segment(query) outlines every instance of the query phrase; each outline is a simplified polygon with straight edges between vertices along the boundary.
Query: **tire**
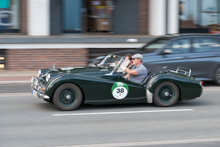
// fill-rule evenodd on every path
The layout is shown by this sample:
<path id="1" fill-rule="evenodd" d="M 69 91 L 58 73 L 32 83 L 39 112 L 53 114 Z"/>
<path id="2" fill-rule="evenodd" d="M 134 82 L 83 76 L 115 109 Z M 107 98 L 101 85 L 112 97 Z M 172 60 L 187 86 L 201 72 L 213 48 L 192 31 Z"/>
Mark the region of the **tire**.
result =
<path id="1" fill-rule="evenodd" d="M 216 84 L 220 86 L 220 67 L 218 67 L 214 74 L 215 82 Z"/>
<path id="2" fill-rule="evenodd" d="M 169 82 L 164 82 L 157 86 L 154 92 L 153 97 L 154 103 L 156 106 L 165 107 L 169 107 L 175 105 L 179 98 L 179 90 L 177 86 L 173 83 Z"/>
<path id="3" fill-rule="evenodd" d="M 82 102 L 82 93 L 79 87 L 74 84 L 67 83 L 58 87 L 55 92 L 53 98 L 53 104 L 59 109 L 63 111 L 67 111 L 74 110 L 78 108 Z"/>

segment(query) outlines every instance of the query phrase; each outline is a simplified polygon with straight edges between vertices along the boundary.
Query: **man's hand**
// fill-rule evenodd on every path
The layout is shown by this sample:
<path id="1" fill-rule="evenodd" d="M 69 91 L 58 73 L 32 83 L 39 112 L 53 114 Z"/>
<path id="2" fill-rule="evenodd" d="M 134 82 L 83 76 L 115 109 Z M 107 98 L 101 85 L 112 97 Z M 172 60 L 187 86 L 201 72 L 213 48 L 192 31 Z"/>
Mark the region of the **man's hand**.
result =
<path id="1" fill-rule="evenodd" d="M 128 79 L 130 75 L 128 74 L 123 77 L 126 79 Z"/>

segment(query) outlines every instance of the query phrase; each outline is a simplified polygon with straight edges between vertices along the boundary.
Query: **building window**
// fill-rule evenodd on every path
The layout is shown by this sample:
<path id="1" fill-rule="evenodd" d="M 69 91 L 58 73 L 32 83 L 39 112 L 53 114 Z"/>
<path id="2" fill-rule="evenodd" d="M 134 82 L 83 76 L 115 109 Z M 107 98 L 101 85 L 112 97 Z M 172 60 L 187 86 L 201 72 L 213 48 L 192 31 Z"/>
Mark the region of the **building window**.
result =
<path id="1" fill-rule="evenodd" d="M 192 33 L 196 32 L 207 33 L 211 33 L 211 31 L 216 30 L 214 31 L 220 31 L 220 30 L 218 30 L 220 25 L 220 0 L 180 0 L 179 3 L 179 15 L 180 33 L 188 33 L 192 32 Z"/>
<path id="2" fill-rule="evenodd" d="M 19 14 L 20 10 L 20 0 L 0 0 L 0 33 L 14 32 L 18 32 L 20 27 L 20 20 L 19 22 L 20 16 Z"/>
<path id="3" fill-rule="evenodd" d="M 63 29 L 65 33 L 70 32 L 68 33 L 77 32 L 81 32 L 82 28 L 81 19 L 82 16 L 81 15 L 82 11 L 81 13 L 82 8 L 81 10 L 82 4 L 82 0 L 62 0 L 63 10 Z"/>
<path id="4" fill-rule="evenodd" d="M 62 24 L 63 28 L 62 28 L 64 33 L 85 32 L 108 32 L 112 31 L 112 12 L 114 8 L 113 1 L 111 0 L 62 0 L 62 20 L 63 18 Z"/>

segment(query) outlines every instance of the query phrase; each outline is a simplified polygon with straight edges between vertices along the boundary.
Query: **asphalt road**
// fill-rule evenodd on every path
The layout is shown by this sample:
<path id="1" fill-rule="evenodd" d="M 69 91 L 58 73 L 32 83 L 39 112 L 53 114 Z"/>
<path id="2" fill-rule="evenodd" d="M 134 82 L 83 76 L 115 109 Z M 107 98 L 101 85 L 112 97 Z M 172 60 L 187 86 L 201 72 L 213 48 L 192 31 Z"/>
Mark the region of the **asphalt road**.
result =
<path id="1" fill-rule="evenodd" d="M 205 85 L 203 94 L 199 99 L 178 102 L 174 107 L 162 108 L 147 104 L 111 105 L 84 105 L 77 110 L 67 112 L 58 110 L 51 104 L 32 96 L 29 92 L 30 88 L 28 84 L 15 84 L 11 85 L 0 85 L 0 147 L 57 147 L 65 146 L 70 147 L 81 147 L 79 146 L 98 147 L 126 146 L 139 147 L 147 146 L 164 147 L 219 147 L 220 141 L 220 87 L 210 84 Z"/>

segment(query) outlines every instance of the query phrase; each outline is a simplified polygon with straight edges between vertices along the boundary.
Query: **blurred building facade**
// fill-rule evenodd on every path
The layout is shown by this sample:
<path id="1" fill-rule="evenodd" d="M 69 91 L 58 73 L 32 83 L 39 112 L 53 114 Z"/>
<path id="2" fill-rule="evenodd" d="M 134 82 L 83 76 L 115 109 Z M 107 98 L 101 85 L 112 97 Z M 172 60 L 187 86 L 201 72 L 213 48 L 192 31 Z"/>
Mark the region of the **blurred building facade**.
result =
<path id="1" fill-rule="evenodd" d="M 8 33 L 12 32 L 23 33 L 33 36 L 49 36 L 54 34 L 75 33 L 90 33 L 88 32 L 96 33 L 103 32 L 101 33 L 129 34 L 161 35 L 175 33 L 206 32 L 207 32 L 211 25 L 220 23 L 220 0 L 0 0 L 0 33 Z"/>
<path id="2" fill-rule="evenodd" d="M 137 35 L 142 34 L 149 38 L 149 35 L 160 36 L 160 35 L 180 33 L 220 33 L 220 0 L 0 0 L 0 35 L 4 33 L 25 34 L 32 37 L 32 41 L 28 42 L 29 38 L 22 42 L 20 38 L 15 38 L 14 42 L 7 42 L 10 43 L 19 43 L 32 44 L 35 36 L 36 36 L 35 40 L 39 37 L 49 37 L 55 35 L 59 35 L 72 33 L 81 34 L 89 34 L 94 35 L 98 34 L 113 35 L 118 35 L 122 34 L 127 35 L 132 39 L 132 35 Z M 55 62 L 59 62 L 61 66 L 71 66 L 86 65 L 88 61 L 88 54 L 92 51 L 86 47 L 75 46 L 69 47 L 60 47 L 51 48 L 43 46 L 29 47 L 24 48 L 16 46 L 10 46 L 9 43 L 7 47 L 5 44 L 4 48 L 0 49 L 0 68 L 15 69 L 35 69 L 40 68 L 39 65 L 47 67 Z M 51 42 L 68 43 L 65 39 L 61 38 L 60 40 Z M 36 43 L 50 43 L 46 39 L 41 42 Z M 77 43 L 88 43 L 81 40 Z M 75 56 L 80 56 L 84 58 L 78 58 Z M 111 41 L 111 43 L 118 42 L 116 41 Z M 2 41 L 2 43 L 8 43 Z M 75 55 L 71 53 L 77 53 Z M 70 65 L 69 63 L 75 63 Z"/>

